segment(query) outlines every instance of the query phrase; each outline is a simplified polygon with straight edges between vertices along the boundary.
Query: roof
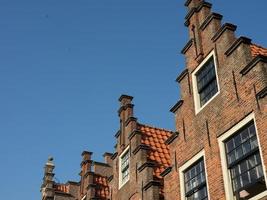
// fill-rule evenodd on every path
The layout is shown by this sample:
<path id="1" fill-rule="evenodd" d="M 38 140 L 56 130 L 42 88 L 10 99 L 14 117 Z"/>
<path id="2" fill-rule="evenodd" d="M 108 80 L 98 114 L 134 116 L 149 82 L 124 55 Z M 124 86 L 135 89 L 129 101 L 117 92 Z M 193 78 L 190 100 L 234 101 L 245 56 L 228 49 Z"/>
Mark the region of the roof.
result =
<path id="1" fill-rule="evenodd" d="M 154 170 L 154 177 L 159 179 L 163 179 L 160 175 L 163 171 L 171 165 L 170 155 L 170 151 L 168 146 L 164 142 L 171 136 L 172 132 L 172 131 L 167 130 L 150 126 L 141 124 L 138 124 L 137 128 L 143 133 L 141 143 L 146 145 L 150 147 L 152 149 L 148 152 L 148 156 L 147 154 L 149 160 L 156 163 L 156 166 Z"/>
<path id="2" fill-rule="evenodd" d="M 96 187 L 95 188 L 95 197 L 102 200 L 107 200 L 109 197 L 109 190 L 107 177 L 96 174 L 94 174 L 94 176 L 93 183 L 94 183 Z"/>
<path id="3" fill-rule="evenodd" d="M 251 44 L 250 46 L 253 58 L 254 57 L 255 57 L 259 55 L 266 56 L 267 56 L 267 48 L 262 47 L 256 44 Z"/>

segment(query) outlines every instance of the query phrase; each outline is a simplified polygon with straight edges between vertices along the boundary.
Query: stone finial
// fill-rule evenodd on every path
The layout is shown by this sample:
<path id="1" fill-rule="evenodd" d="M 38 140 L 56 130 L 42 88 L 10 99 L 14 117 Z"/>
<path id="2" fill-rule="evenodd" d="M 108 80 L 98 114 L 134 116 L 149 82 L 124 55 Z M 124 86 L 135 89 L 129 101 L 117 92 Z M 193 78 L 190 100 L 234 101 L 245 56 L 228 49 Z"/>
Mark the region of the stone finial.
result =
<path id="1" fill-rule="evenodd" d="M 49 155 L 48 160 L 46 164 L 47 165 L 55 166 L 54 165 L 53 161 L 54 159 L 51 155 L 50 157 Z"/>

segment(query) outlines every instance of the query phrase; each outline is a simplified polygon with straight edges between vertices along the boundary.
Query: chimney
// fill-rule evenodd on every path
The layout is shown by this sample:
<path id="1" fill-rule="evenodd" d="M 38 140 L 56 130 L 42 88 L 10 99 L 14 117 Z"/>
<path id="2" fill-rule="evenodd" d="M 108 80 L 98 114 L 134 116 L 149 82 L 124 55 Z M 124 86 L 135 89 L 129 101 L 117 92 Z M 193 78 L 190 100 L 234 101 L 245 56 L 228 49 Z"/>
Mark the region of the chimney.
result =
<path id="1" fill-rule="evenodd" d="M 54 182 L 53 179 L 54 175 L 53 171 L 55 167 L 53 162 L 53 158 L 51 157 L 49 157 L 47 163 L 45 164 L 44 171 L 43 183 L 41 187 L 42 196 L 42 200 L 49 200 L 54 198 L 54 194 L 55 192 L 53 186 L 54 186 Z"/>
<path id="2" fill-rule="evenodd" d="M 134 109 L 133 111 L 134 106 L 132 103 L 133 97 L 131 96 L 125 95 L 121 95 L 119 99 L 120 105 L 120 109 L 119 107 L 118 113 L 120 120 L 120 127 L 119 134 L 116 135 L 119 137 L 119 142 L 118 148 L 122 148 L 123 149 L 127 146 L 129 142 L 128 137 L 131 133 L 132 131 L 136 129 L 136 126 L 137 120 L 134 116 Z"/>

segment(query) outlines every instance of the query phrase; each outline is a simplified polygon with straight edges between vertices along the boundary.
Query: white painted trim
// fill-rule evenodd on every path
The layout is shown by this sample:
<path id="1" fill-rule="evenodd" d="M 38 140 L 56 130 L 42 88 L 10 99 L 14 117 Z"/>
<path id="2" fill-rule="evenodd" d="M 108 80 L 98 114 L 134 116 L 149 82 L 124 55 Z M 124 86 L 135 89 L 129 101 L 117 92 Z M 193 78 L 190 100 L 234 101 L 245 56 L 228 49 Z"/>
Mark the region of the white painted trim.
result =
<path id="1" fill-rule="evenodd" d="M 184 175 L 184 171 L 185 171 L 191 166 L 195 163 L 202 158 L 203 158 L 204 162 L 205 173 L 206 179 L 207 191 L 208 195 L 208 199 L 210 199 L 209 196 L 209 192 L 208 179 L 206 167 L 205 154 L 204 149 L 198 153 L 192 158 L 179 168 L 180 186 L 180 190 L 181 200 L 186 200 L 185 194 L 185 190 Z"/>
<path id="2" fill-rule="evenodd" d="M 119 189 L 123 187 L 129 180 L 130 178 L 130 173 L 129 175 L 129 179 L 123 183 L 122 182 L 121 164 L 121 159 L 127 152 L 127 150 L 128 152 L 130 148 L 129 147 L 131 146 L 126 147 L 126 148 L 121 154 L 119 157 Z M 129 158 L 129 166 L 130 164 L 130 156 Z M 130 166 L 129 169 L 130 171 Z"/>
<path id="3" fill-rule="evenodd" d="M 246 117 L 218 138 L 219 147 L 220 151 L 221 161 L 223 176 L 226 199 L 227 200 L 234 200 L 236 199 L 233 194 L 231 179 L 230 171 L 228 169 L 227 165 L 227 161 L 225 147 L 225 141 L 243 127 L 247 124 L 252 121 L 254 121 L 255 129 L 259 147 L 259 151 L 262 162 L 263 171 L 265 180 L 265 184 L 266 182 L 266 169 L 263 160 L 260 139 L 258 136 L 258 134 L 256 122 L 254 113 L 251 113 Z M 253 197 L 248 200 L 257 200 L 267 195 L 267 190 L 263 192 L 254 197 Z"/>
<path id="4" fill-rule="evenodd" d="M 199 65 L 199 66 L 193 71 L 192 76 L 193 92 L 195 108 L 195 113 L 196 115 L 210 102 L 220 93 L 219 78 L 218 79 L 216 56 L 215 52 L 213 49 L 208 55 Z M 216 94 L 203 105 L 201 107 L 200 103 L 200 99 L 197 87 L 197 83 L 196 74 L 202 67 L 202 66 L 206 64 L 206 63 L 212 56 L 214 61 L 215 70 L 217 85 L 218 90 Z"/>

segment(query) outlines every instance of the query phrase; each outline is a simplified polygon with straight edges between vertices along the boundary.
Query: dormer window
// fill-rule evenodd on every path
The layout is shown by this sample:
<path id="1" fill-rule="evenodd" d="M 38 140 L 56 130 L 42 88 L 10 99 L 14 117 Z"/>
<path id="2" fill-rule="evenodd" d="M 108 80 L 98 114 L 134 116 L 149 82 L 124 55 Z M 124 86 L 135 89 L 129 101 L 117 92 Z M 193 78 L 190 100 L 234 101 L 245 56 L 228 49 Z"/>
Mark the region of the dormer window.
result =
<path id="1" fill-rule="evenodd" d="M 129 171 L 130 165 L 130 152 L 129 147 L 124 150 L 124 151 L 121 155 L 119 159 L 119 188 L 121 188 L 124 184 L 128 182 L 130 177 Z"/>
<path id="2" fill-rule="evenodd" d="M 215 97 L 219 92 L 219 87 L 217 75 L 217 71 L 214 52 L 211 52 L 203 62 L 197 67 L 193 73 L 193 80 L 194 98 L 195 102 L 196 112 L 197 113 Z"/>

